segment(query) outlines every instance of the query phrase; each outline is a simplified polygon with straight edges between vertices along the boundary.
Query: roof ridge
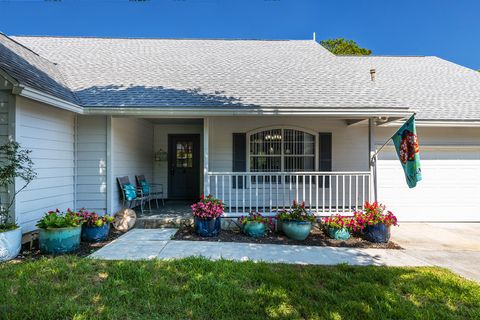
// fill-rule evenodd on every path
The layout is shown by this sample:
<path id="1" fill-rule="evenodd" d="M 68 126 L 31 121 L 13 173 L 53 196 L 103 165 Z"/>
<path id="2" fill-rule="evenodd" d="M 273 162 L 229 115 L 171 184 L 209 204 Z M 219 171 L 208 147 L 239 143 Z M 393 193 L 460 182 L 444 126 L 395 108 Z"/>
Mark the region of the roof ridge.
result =
<path id="1" fill-rule="evenodd" d="M 410 58 L 422 58 L 431 57 L 435 57 L 437 56 L 425 55 L 390 55 L 386 54 L 388 55 L 335 55 L 338 57 L 351 57 L 366 58 L 385 57 L 391 57 Z"/>
<path id="2" fill-rule="evenodd" d="M 13 35 L 10 37 L 27 38 L 25 37 L 34 38 L 54 38 L 77 39 L 113 39 L 136 40 L 199 40 L 222 41 L 266 41 L 266 42 L 270 41 L 274 42 L 276 41 L 280 42 L 295 41 L 315 41 L 312 39 L 272 39 L 250 38 L 191 38 L 173 37 L 169 38 L 167 37 L 129 37 L 99 36 L 75 36 L 53 35 Z"/>

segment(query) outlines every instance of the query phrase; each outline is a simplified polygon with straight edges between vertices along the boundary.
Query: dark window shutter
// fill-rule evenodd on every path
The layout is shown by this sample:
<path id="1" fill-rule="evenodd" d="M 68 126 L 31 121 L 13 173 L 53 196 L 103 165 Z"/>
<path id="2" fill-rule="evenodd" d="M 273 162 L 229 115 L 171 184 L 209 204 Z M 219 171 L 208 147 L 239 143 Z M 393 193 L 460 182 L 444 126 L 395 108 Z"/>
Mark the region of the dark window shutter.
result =
<path id="1" fill-rule="evenodd" d="M 319 133 L 319 171 L 332 171 L 332 133 Z M 330 183 L 329 182 L 329 177 L 325 177 L 325 187 L 329 187 Z M 323 178 L 318 185 L 322 186 L 323 182 Z"/>
<path id="2" fill-rule="evenodd" d="M 233 172 L 246 172 L 246 165 L 247 161 L 246 156 L 246 133 L 233 133 L 233 162 L 232 166 Z M 233 188 L 236 188 L 237 180 L 238 178 L 238 188 L 243 190 L 244 182 L 244 177 L 240 177 L 236 178 L 234 177 L 232 182 L 233 184 Z"/>

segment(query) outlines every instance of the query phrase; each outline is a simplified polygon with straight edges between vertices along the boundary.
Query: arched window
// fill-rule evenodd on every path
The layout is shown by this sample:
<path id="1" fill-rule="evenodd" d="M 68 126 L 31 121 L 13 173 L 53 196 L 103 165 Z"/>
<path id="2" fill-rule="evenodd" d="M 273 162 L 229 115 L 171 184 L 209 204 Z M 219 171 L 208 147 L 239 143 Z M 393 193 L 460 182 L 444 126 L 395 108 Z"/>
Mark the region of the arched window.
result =
<path id="1" fill-rule="evenodd" d="M 252 133 L 249 137 L 249 170 L 252 172 L 296 172 L 315 171 L 316 147 L 316 139 L 315 135 L 301 130 L 288 128 L 275 128 Z"/>

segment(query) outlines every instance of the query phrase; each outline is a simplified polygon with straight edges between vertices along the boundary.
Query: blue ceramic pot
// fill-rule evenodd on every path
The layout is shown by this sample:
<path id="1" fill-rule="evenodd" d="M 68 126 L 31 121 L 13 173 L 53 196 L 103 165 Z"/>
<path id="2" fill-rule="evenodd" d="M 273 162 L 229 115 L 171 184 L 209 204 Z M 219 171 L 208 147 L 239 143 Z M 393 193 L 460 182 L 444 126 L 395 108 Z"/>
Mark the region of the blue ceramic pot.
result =
<path id="1" fill-rule="evenodd" d="M 59 228 L 45 229 L 40 229 L 39 240 L 39 244 L 41 252 L 51 254 L 67 253 L 78 249 L 80 245 L 80 239 L 82 227 L 78 226 L 78 227 Z"/>
<path id="2" fill-rule="evenodd" d="M 195 217 L 194 220 L 195 232 L 199 235 L 203 237 L 212 237 L 216 236 L 220 233 L 221 225 L 221 218 L 201 219 L 199 219 Z"/>
<path id="3" fill-rule="evenodd" d="M 308 236 L 309 235 L 312 228 L 312 223 L 308 221 L 299 221 L 289 220 L 286 220 L 282 221 L 282 229 L 285 234 L 291 239 L 301 241 L 305 240 Z"/>
<path id="4" fill-rule="evenodd" d="M 243 232 L 248 236 L 257 238 L 262 237 L 265 235 L 266 228 L 264 223 L 254 222 L 248 221 L 243 226 Z"/>
<path id="5" fill-rule="evenodd" d="M 91 242 L 97 242 L 104 241 L 108 238 L 110 224 L 106 222 L 103 226 L 99 227 L 89 226 L 83 225 L 82 228 L 81 237 L 82 241 Z"/>
<path id="6" fill-rule="evenodd" d="M 365 227 L 364 231 L 364 235 L 367 240 L 371 242 L 378 243 L 386 243 L 389 241 L 390 237 L 390 227 L 385 225 L 384 223 L 379 223 L 375 225 L 369 225 Z"/>
<path id="7" fill-rule="evenodd" d="M 336 228 L 328 227 L 327 230 L 327 232 L 330 238 L 337 240 L 348 240 L 350 237 L 350 233 L 348 229 L 346 228 Z"/>

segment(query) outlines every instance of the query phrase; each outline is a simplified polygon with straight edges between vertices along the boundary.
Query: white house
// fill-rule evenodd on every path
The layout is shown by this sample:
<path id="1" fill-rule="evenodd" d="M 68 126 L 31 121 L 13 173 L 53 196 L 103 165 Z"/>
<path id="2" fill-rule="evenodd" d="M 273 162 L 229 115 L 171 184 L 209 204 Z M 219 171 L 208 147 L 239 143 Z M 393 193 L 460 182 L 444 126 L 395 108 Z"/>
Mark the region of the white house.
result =
<path id="1" fill-rule="evenodd" d="M 26 232 L 31 230 L 43 212 L 53 208 L 85 208 L 112 213 L 121 208 L 120 191 L 115 178 L 144 174 L 148 180 L 164 184 L 167 199 L 193 199 L 204 193 L 211 193 L 225 201 L 228 206 L 227 216 L 235 216 L 252 209 L 271 213 L 295 200 L 304 201 L 315 213 L 350 212 L 376 197 L 398 215 L 400 221 L 480 221 L 480 73 L 435 57 L 336 57 L 314 41 L 133 39 L 65 37 L 10 37 L 0 34 L 0 136 L 5 140 L 9 135 L 31 151 L 39 177 L 16 200 L 15 216 Z M 381 152 L 376 163 L 368 161 L 377 148 L 415 111 L 417 120 L 423 179 L 415 189 L 407 189 L 400 163 L 389 146 Z"/>

